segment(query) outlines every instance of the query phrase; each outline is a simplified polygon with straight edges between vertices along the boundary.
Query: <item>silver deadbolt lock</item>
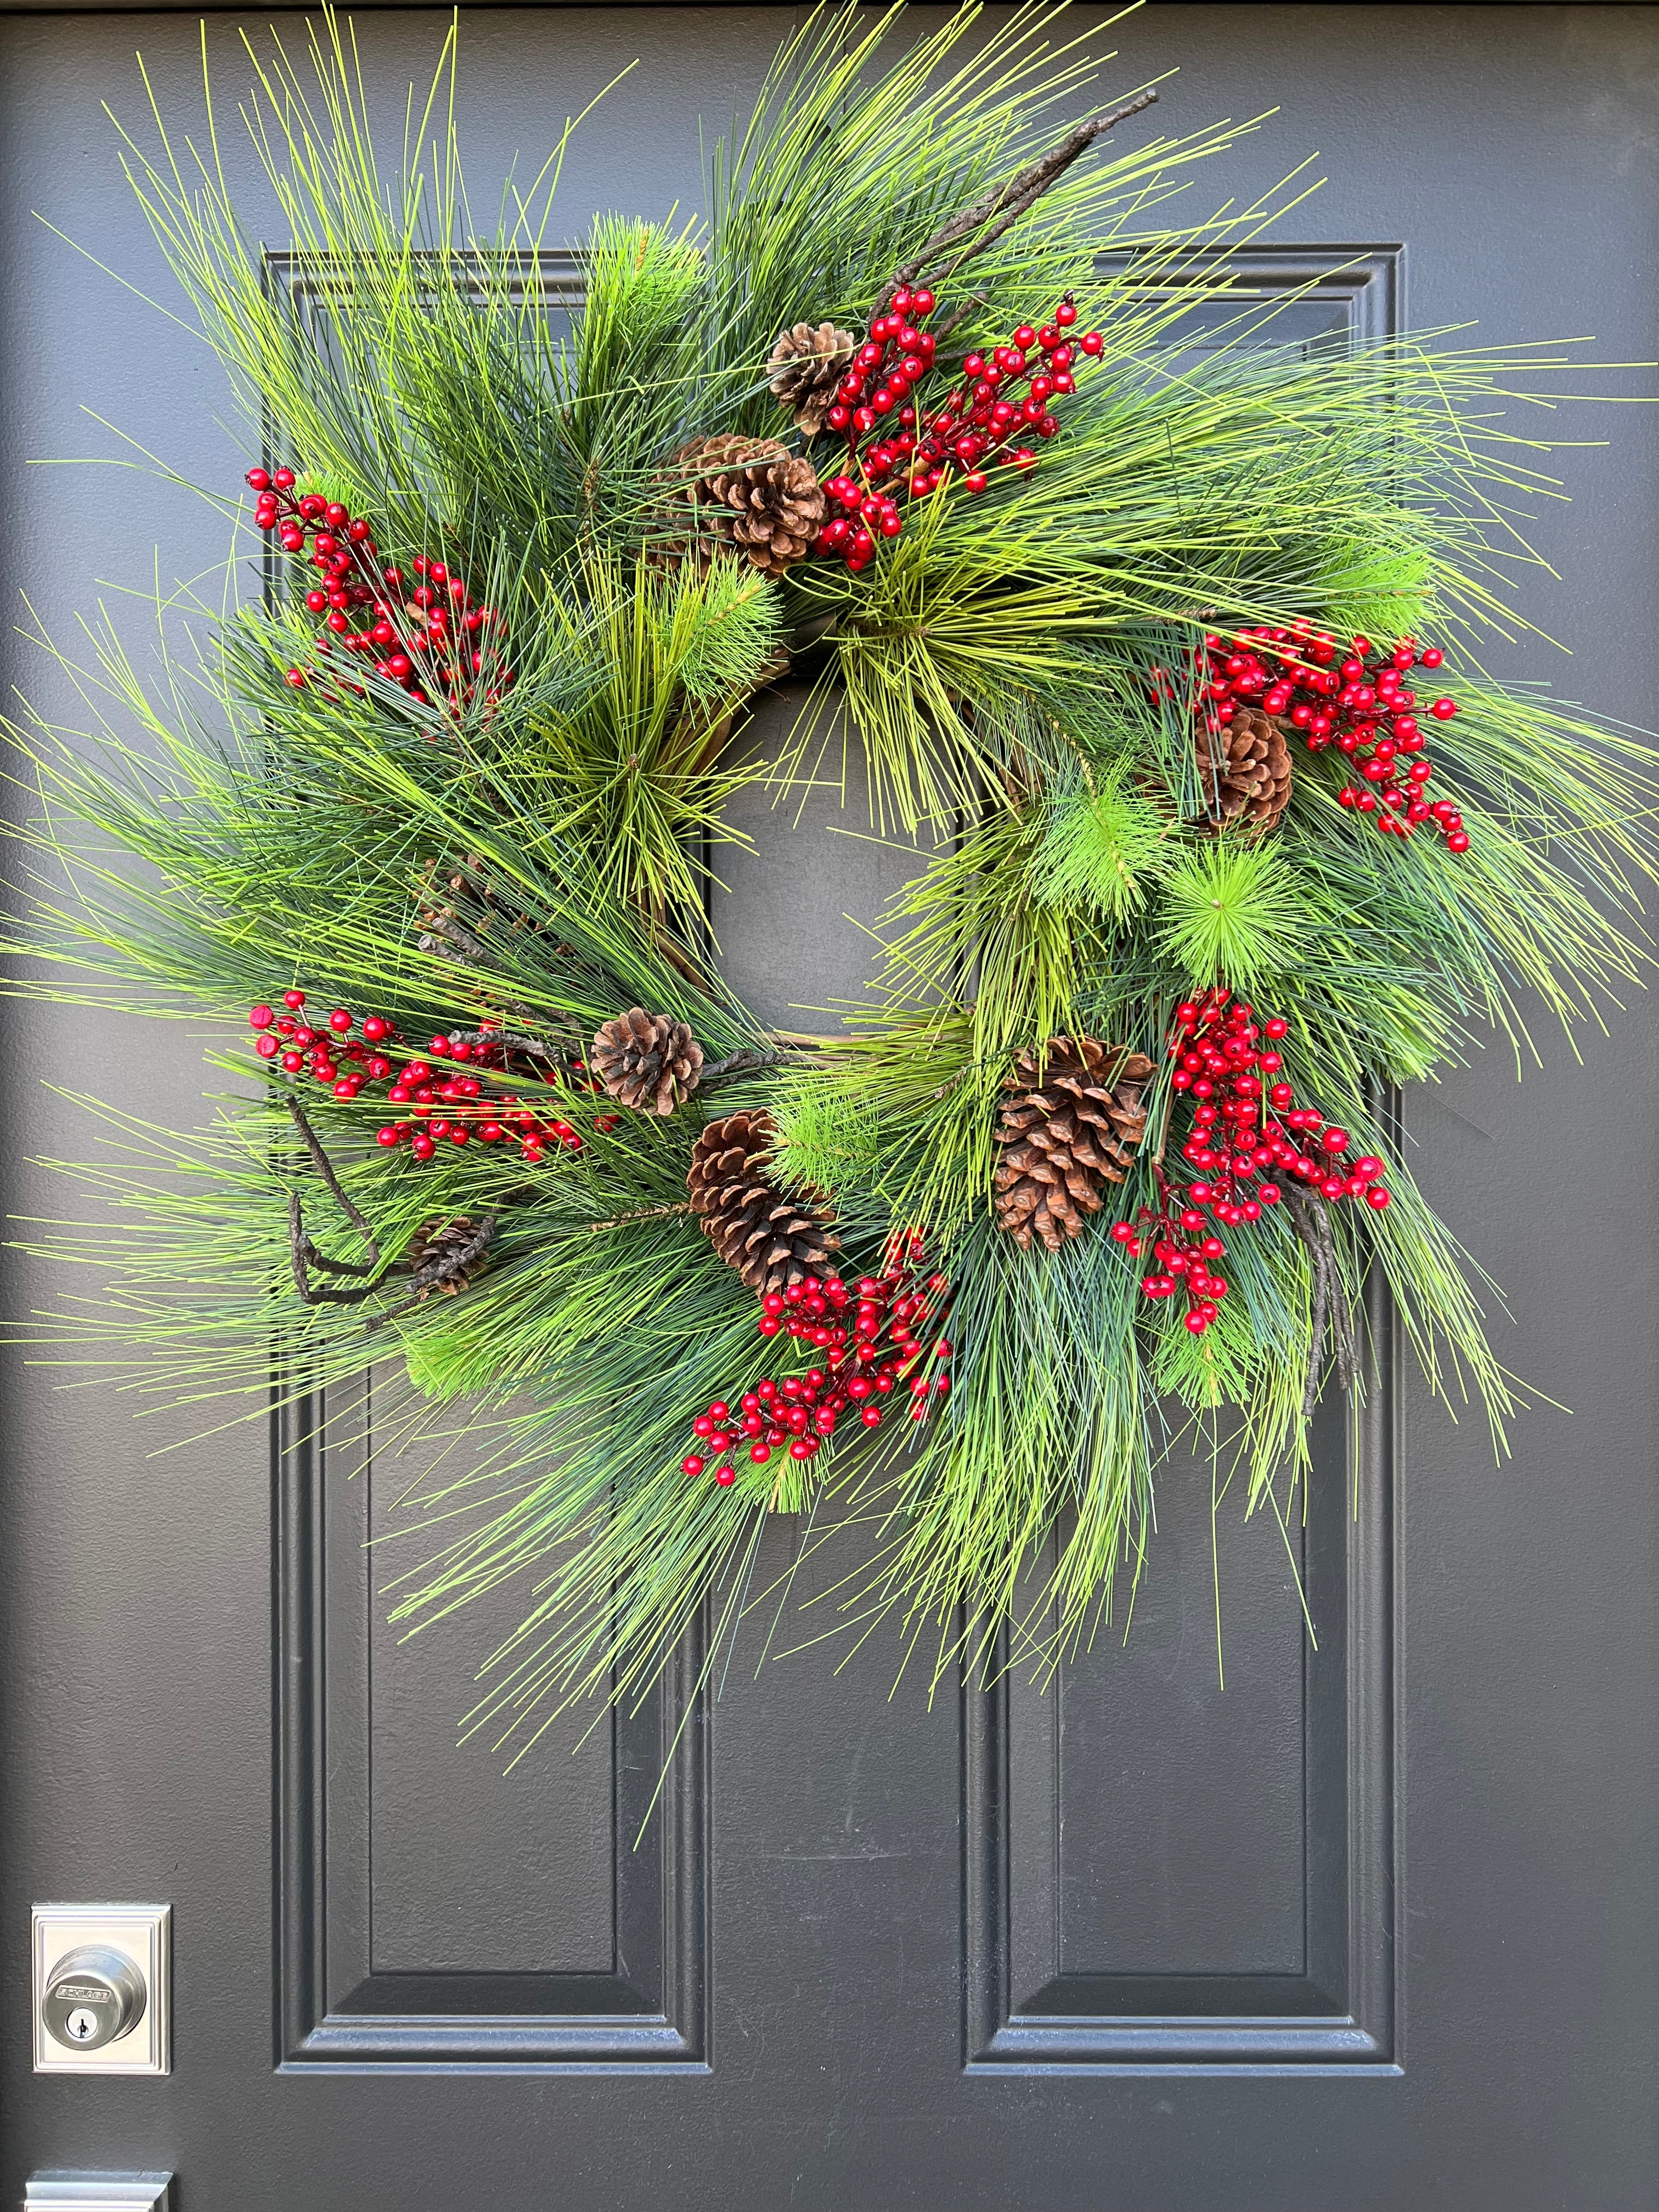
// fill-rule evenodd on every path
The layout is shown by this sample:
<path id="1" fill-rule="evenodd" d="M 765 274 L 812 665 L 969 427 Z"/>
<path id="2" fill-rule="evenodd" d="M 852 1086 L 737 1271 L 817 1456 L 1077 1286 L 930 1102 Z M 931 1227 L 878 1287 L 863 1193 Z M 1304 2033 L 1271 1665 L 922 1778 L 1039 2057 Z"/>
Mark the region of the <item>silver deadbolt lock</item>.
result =
<path id="1" fill-rule="evenodd" d="M 168 2028 L 171 1913 L 167 1906 L 91 1905 L 36 1905 L 33 1914 L 34 2069 L 43 2072 L 165 2074 L 169 2070 Z"/>
<path id="2" fill-rule="evenodd" d="M 87 1946 L 72 1950 L 57 1963 L 42 2002 L 42 2021 L 48 2034 L 68 2049 L 94 2051 L 125 2035 L 139 2022 L 148 2001 L 144 1978 L 136 1963 L 118 1951 L 101 1946 Z"/>

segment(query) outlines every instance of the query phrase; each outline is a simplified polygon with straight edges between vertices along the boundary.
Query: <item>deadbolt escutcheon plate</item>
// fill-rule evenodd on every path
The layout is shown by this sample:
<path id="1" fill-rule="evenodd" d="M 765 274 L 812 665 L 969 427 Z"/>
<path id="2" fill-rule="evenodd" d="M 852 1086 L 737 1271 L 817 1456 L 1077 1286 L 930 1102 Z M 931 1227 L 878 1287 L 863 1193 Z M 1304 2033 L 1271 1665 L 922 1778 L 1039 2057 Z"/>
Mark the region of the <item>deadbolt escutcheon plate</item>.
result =
<path id="1" fill-rule="evenodd" d="M 169 2070 L 170 1908 L 167 1905 L 50 1905 L 32 1909 L 32 1972 L 34 2068 L 37 2072 L 166 2075 Z"/>

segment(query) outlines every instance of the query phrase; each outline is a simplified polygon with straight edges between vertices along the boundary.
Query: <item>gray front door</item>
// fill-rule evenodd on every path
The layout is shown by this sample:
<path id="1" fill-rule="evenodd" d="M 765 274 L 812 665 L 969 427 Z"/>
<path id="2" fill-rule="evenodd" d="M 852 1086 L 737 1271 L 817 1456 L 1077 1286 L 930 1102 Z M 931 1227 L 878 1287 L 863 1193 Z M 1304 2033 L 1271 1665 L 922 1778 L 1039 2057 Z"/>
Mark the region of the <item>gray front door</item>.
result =
<path id="1" fill-rule="evenodd" d="M 1656 1715 L 1655 1021 L 1644 1004 L 1579 1067 L 1552 1041 L 1522 1089 L 1500 1052 L 1408 1107 L 1417 1174 L 1513 1304 L 1501 1355 L 1543 1395 L 1500 1466 L 1478 1419 L 1454 1426 L 1401 1365 L 1350 1464 L 1333 1420 L 1303 1549 L 1319 1650 L 1306 1642 L 1276 1527 L 1223 1518 L 1227 1689 L 1218 1686 L 1207 1474 L 1164 1482 L 1157 1546 L 1127 1649 L 1108 1637 L 1043 1697 L 1020 1683 L 928 1705 L 880 1636 L 837 1672 L 818 1653 L 725 1672 L 717 1700 L 694 1697 L 695 1651 L 638 1714 L 549 1743 L 511 1777 L 453 1725 L 507 1612 L 398 1644 L 385 1626 L 362 1546 L 398 1480 L 203 1425 L 9 1359 L 3 1492 L 5 1793 L 1 1940 L 5 2202 L 40 2168 L 173 2170 L 181 2212 L 1636 2212 L 1659 2197 L 1654 2106 Z M 1659 351 L 1659 22 L 1650 9 L 1154 7 L 1115 33 L 1127 83 L 1178 62 L 1165 126 L 1280 109 L 1197 197 L 1251 196 L 1317 149 L 1329 185 L 1232 272 L 1258 288 L 1320 282 L 1297 313 L 1317 333 L 1479 322 L 1489 343 L 1594 333 L 1603 359 Z M 167 282 L 124 184 L 101 102 L 143 129 L 137 46 L 173 117 L 200 99 L 193 15 L 10 12 L 0 24 L 0 453 L 4 590 L 65 635 L 73 608 L 209 566 L 222 535 L 190 496 L 143 470 L 28 468 L 36 459 L 134 455 L 109 422 L 185 477 L 232 492 L 244 466 L 207 353 L 131 295 Z M 465 8 L 461 122 L 477 188 L 641 57 L 573 145 L 560 196 L 572 241 L 595 210 L 697 204 L 699 116 L 714 131 L 755 87 L 788 9 Z M 1610 405 L 1575 418 L 1574 504 L 1546 511 L 1527 610 L 1577 656 L 1517 643 L 1504 665 L 1614 718 L 1652 720 L 1656 425 Z M 176 1960 L 168 2079 L 33 2075 L 25 1948 L 33 1901 L 168 1901 Z M 123 1016 L 11 1004 L 0 1064 L 9 1210 L 53 1216 L 66 1194 L 34 1157 L 86 1157 L 94 1132 L 59 1093 L 86 1091 L 158 1125 L 189 1126 L 204 1082 L 193 1045 Z M 858 981 L 853 932 L 904 864 L 806 823 L 789 860 L 784 815 L 720 918 L 733 975 L 767 1003 L 823 1006 Z M 434 58 L 446 10 L 366 9 L 356 35 L 388 127 Z M 251 179 L 230 97 L 250 74 L 235 16 L 207 24 L 228 157 Z M 63 708 L 54 671 L 9 637 L 4 679 Z M 42 1267 L 9 1256 L 8 1314 L 58 1301 Z M 666 1796 L 635 1846 L 667 1748 Z"/>

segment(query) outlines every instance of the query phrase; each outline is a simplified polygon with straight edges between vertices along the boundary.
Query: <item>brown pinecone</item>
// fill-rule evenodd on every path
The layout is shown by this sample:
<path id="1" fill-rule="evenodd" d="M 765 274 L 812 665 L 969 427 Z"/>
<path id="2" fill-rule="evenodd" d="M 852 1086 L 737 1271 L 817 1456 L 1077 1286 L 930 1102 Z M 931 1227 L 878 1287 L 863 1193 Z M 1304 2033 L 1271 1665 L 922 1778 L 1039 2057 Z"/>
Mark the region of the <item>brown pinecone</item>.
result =
<path id="1" fill-rule="evenodd" d="M 667 1015 L 647 1013 L 637 1007 L 601 1026 L 592 1042 L 591 1061 L 611 1097 L 630 1107 L 666 1116 L 697 1087 L 704 1055 L 688 1025 Z"/>
<path id="2" fill-rule="evenodd" d="M 777 1131 L 770 1115 L 763 1111 L 739 1111 L 708 1124 L 694 1146 L 688 1181 L 693 1209 L 718 1254 L 757 1295 L 778 1291 L 811 1273 L 828 1274 L 830 1255 L 841 1249 L 827 1201 L 783 1193 L 766 1173 Z"/>
<path id="3" fill-rule="evenodd" d="M 672 568 L 690 555 L 706 563 L 716 545 L 728 545 L 767 575 L 778 576 L 809 553 L 825 514 L 826 500 L 812 465 L 775 440 L 723 434 L 692 441 L 674 456 L 672 465 L 674 483 L 664 519 L 669 535 L 658 549 L 658 557 Z"/>
<path id="4" fill-rule="evenodd" d="M 1088 1038 L 1057 1037 L 1042 1052 L 1021 1051 L 1002 1086 L 1013 1095 L 1001 1107 L 996 1140 L 1006 1148 L 995 1176 L 995 1208 L 1000 1224 L 1027 1249 L 1035 1232 L 1051 1253 L 1082 1231 L 1084 1213 L 1100 1210 L 1103 1182 L 1121 1183 L 1144 1134 L 1146 1120 L 1142 1090 L 1154 1071 L 1152 1061 L 1127 1048 Z"/>
<path id="5" fill-rule="evenodd" d="M 792 412 L 795 427 L 809 438 L 819 434 L 838 385 L 859 343 L 854 334 L 839 330 L 829 320 L 815 327 L 807 323 L 799 323 L 778 337 L 769 359 L 771 391 Z"/>
<path id="6" fill-rule="evenodd" d="M 1194 739 L 1205 811 L 1201 824 L 1217 831 L 1245 817 L 1254 832 L 1263 833 L 1276 825 L 1288 802 L 1291 784 L 1291 757 L 1283 722 L 1252 707 L 1240 707 L 1214 735 L 1200 721 Z"/>
<path id="7" fill-rule="evenodd" d="M 404 1267 L 414 1278 L 415 1297 L 422 1300 L 440 1291 L 453 1297 L 466 1288 L 485 1266 L 485 1254 L 495 1227 L 493 1216 L 481 1221 L 463 1216 L 447 1219 L 436 1217 L 418 1228 L 404 1255 Z"/>

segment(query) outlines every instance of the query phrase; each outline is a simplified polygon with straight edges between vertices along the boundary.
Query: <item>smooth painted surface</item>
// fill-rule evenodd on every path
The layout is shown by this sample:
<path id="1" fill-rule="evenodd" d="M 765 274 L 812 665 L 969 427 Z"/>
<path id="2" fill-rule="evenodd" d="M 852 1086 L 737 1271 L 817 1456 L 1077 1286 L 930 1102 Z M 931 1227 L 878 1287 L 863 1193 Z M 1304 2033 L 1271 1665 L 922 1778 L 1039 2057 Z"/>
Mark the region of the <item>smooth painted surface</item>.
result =
<path id="1" fill-rule="evenodd" d="M 631 2072 L 390 2071 L 383 2056 L 322 2078 L 273 2069 L 271 1516 L 265 1436 L 132 1411 L 133 1399 L 70 1391 L 9 1354 L 3 1488 L 5 2197 L 32 2169 L 152 2167 L 177 2173 L 181 2212 L 1646 2212 L 1656 2193 L 1656 1079 L 1650 1007 L 1577 1064 L 1540 1030 L 1547 1066 L 1521 1088 L 1497 1048 L 1410 1103 L 1419 1172 L 1516 1316 L 1503 1353 L 1545 1401 L 1498 1467 L 1480 1421 L 1450 1423 L 1407 1376 L 1394 1448 L 1393 1516 L 1340 1524 L 1348 1592 L 1394 1609 L 1393 1644 L 1297 1637 L 1281 1552 L 1234 1529 L 1223 1552 L 1230 1688 L 1216 1689 L 1205 1495 L 1171 1495 L 1127 1653 L 1105 1638 L 1054 1702 L 1010 1700 L 1014 1741 L 987 1784 L 954 1698 L 890 1693 L 899 1643 L 879 1634 L 845 1668 L 738 1660 L 708 1726 L 706 1927 L 663 1877 L 659 1957 L 639 1933 L 658 1892 L 623 1869 L 605 1801 L 641 1751 L 561 1748 L 501 1782 L 487 1748 L 455 1751 L 449 1727 L 514 1601 L 399 1651 L 359 1559 L 334 1545 L 324 1641 L 332 1732 L 308 1748 L 332 1792 L 338 1918 L 377 1984 L 449 2008 L 433 2048 L 518 2045 L 501 1985 L 679 2008 L 660 2033 L 636 2021 Z M 1591 333 L 1615 361 L 1659 352 L 1659 24 L 1650 9 L 1153 6 L 1115 33 L 1112 88 L 1182 64 L 1160 119 L 1170 131 L 1279 107 L 1190 205 L 1244 197 L 1316 153 L 1328 185 L 1284 234 L 1291 243 L 1405 241 L 1413 319 L 1479 323 L 1480 343 Z M 184 493 L 131 470 L 32 469 L 33 459 L 129 455 L 101 416 L 187 477 L 223 489 L 247 460 L 195 345 L 33 219 L 35 210 L 143 291 L 167 283 L 127 195 L 102 102 L 142 129 L 136 45 L 173 113 L 195 114 L 198 30 L 190 15 L 14 16 L 0 26 L 0 589 L 63 630 L 94 580 L 189 575 L 218 554 L 218 527 Z M 642 57 L 576 141 L 562 187 L 574 238 L 596 207 L 650 213 L 697 198 L 697 115 L 716 126 L 758 78 L 785 12 L 775 9 L 467 9 L 460 117 L 478 189 Z M 1499 663 L 1616 716 L 1650 720 L 1658 420 L 1615 406 L 1544 425 L 1613 440 L 1568 458 L 1575 498 L 1535 534 L 1565 582 L 1533 571 L 1525 605 L 1540 631 Z M 174 1907 L 174 2073 L 167 2081 L 34 2081 L 27 2075 L 27 1907 L 63 1895 L 167 1897 Z M 91 1152 L 94 1137 L 40 1082 L 88 1090 L 161 1122 L 195 1116 L 196 1044 L 120 1019 L 10 1005 L 5 1012 L 4 1148 L 13 1212 L 64 1210 L 29 1156 Z M 1112 2050 L 1193 2051 L 1148 2008 L 1176 1974 L 1362 1983 L 1344 1947 L 1383 1938 L 1395 1970 L 1386 2048 L 1338 2007 L 1311 2029 L 1242 2031 L 1182 2070 L 1084 2069 Z M 891 883 L 852 865 L 810 870 L 805 890 L 773 855 L 734 895 L 759 904 L 722 930 L 732 958 L 763 962 L 779 1009 L 854 988 L 844 917 Z M 443 12 L 378 10 L 360 28 L 388 124 L 437 46 Z M 1053 1953 L 1054 2003 L 1141 2006 L 1118 2043 L 1033 2018 L 1031 1978 L 999 1995 L 998 1976 Z M 1010 1885 L 1007 1951 L 964 1922 L 988 1850 Z M 222 122 L 249 71 L 234 17 L 210 20 Z M 803 1638 L 833 1609 L 834 1554 L 808 1568 Z M 13 1311 L 62 1294 L 10 1255 L 3 1271 Z M 8 635 L 3 674 L 46 702 L 63 693 Z M 272 245 L 282 241 L 228 131 L 233 165 Z M 1006 2056 L 963 2070 L 981 2014 Z M 1364 1850 L 1390 1870 L 1389 1913 L 1355 1866 Z M 396 2051 L 396 2035 L 340 2030 L 342 2048 Z M 671 1863 L 698 1868 L 682 1829 L 666 1838 Z"/>

